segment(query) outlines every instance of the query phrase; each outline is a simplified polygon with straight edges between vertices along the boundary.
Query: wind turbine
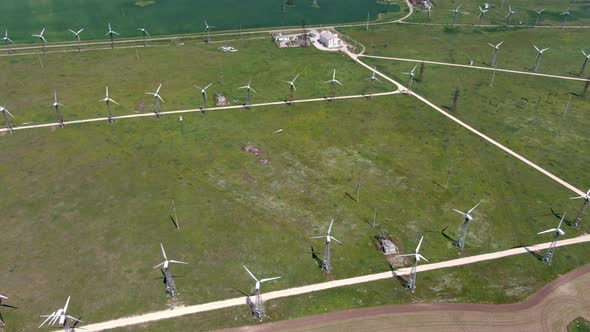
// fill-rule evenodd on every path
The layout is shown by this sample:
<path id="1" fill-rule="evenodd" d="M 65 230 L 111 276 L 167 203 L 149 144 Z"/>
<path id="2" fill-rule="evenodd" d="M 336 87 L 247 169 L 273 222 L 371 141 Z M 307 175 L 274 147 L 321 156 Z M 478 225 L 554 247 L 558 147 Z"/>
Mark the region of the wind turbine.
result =
<path id="1" fill-rule="evenodd" d="M 296 90 L 295 84 L 294 84 L 296 80 L 299 76 L 300 75 L 299 73 L 290 81 L 282 81 L 289 84 L 290 86 L 290 102 L 292 102 L 294 98 L 294 94 Z"/>
<path id="2" fill-rule="evenodd" d="M 7 305 L 2 305 L 2 301 L 8 299 L 6 296 L 2 295 L 0 295 L 0 306 L 5 306 Z M 6 325 L 1 314 L 0 315 L 0 327 L 4 327 Z M 9 307 L 11 307 L 10 305 Z"/>
<path id="3" fill-rule="evenodd" d="M 73 31 L 75 30 L 67 29 L 72 33 L 73 33 L 75 38 L 77 42 L 78 51 L 80 52 L 81 49 L 80 44 L 80 33 L 85 29 L 83 28 L 77 31 Z"/>
<path id="4" fill-rule="evenodd" d="M 336 69 L 333 70 L 333 75 L 332 79 L 325 82 L 324 82 L 325 84 L 330 83 L 331 83 L 332 97 L 333 100 L 336 96 L 336 84 L 342 85 L 342 83 L 337 80 L 336 79 Z"/>
<path id="5" fill-rule="evenodd" d="M 398 255 L 398 257 L 414 257 L 414 263 L 412 266 L 408 281 L 406 284 L 407 288 L 411 289 L 412 292 L 414 292 L 416 287 L 416 280 L 417 266 L 420 260 L 424 260 L 428 262 L 428 259 L 427 259 L 419 253 L 422 242 L 424 237 L 422 236 L 416 248 L 415 253 L 409 254 Z"/>
<path id="6" fill-rule="evenodd" d="M 9 131 L 11 133 L 13 133 L 13 129 L 12 125 L 10 121 L 10 118 L 14 119 L 14 117 L 4 106 L 0 106 L 0 111 L 2 114 L 3 119 L 5 123 L 6 127 Z"/>
<path id="7" fill-rule="evenodd" d="M 544 52 L 548 50 L 549 48 L 540 49 L 535 45 L 533 45 L 537 52 L 536 62 L 534 68 L 534 72 L 538 72 L 539 67 L 541 59 L 542 56 Z"/>
<path id="8" fill-rule="evenodd" d="M 562 27 L 563 29 L 567 22 L 568 19 L 570 15 L 571 17 L 571 14 L 568 8 L 568 10 L 560 14 L 560 16 L 563 16 Z"/>
<path id="9" fill-rule="evenodd" d="M 582 206 L 578 214 L 574 223 L 573 222 L 573 227 L 578 228 L 582 222 L 587 208 L 590 206 L 590 190 L 588 190 L 588 191 L 585 195 L 569 198 L 572 199 L 584 199 L 583 205 Z"/>
<path id="10" fill-rule="evenodd" d="M 5 35 L 2 39 L 5 43 L 8 52 L 11 56 L 13 53 L 11 47 L 10 49 L 10 44 L 14 44 L 14 43 L 8 36 L 8 32 L 9 31 L 5 30 Z"/>
<path id="11" fill-rule="evenodd" d="M 507 19 L 507 25 L 511 25 L 511 22 L 513 14 L 517 13 L 516 12 L 512 10 L 510 3 L 509 5 L 509 9 L 508 13 L 505 18 Z"/>
<path id="12" fill-rule="evenodd" d="M 461 4 L 459 4 L 457 8 L 452 10 L 449 10 L 454 13 L 453 16 L 452 26 L 454 26 L 456 19 L 457 15 L 461 13 L 462 14 L 465 12 L 460 11 Z"/>
<path id="13" fill-rule="evenodd" d="M 540 17 L 542 13 L 545 9 L 542 9 L 538 11 L 534 11 L 537 13 L 535 24 L 536 27 L 540 19 Z"/>
<path id="14" fill-rule="evenodd" d="M 261 279 L 257 279 L 253 273 L 244 265 L 243 266 L 244 268 L 252 278 L 256 281 L 255 286 L 252 290 L 255 294 L 256 298 L 253 312 L 255 316 L 258 320 L 262 320 L 264 316 L 264 311 L 263 300 L 262 302 L 260 287 L 261 289 L 261 283 L 274 280 L 281 278 L 282 277 L 274 277 Z"/>
<path id="15" fill-rule="evenodd" d="M 114 49 L 114 43 L 113 36 L 116 35 L 118 36 L 120 34 L 112 30 L 110 22 L 108 24 L 108 32 L 104 35 L 110 37 L 111 44 L 111 48 Z"/>
<path id="16" fill-rule="evenodd" d="M 199 89 L 202 95 L 203 100 L 201 110 L 205 113 L 206 113 L 207 99 L 207 94 L 206 90 L 214 83 L 211 83 L 203 88 L 202 88 L 196 85 L 193 86 L 198 89 Z"/>
<path id="17" fill-rule="evenodd" d="M 410 76 L 408 88 L 409 91 L 412 91 L 412 86 L 415 74 L 415 70 L 417 67 L 417 65 L 416 64 L 410 72 L 403 72 L 402 74 L 408 75 Z"/>
<path id="18" fill-rule="evenodd" d="M 39 328 L 43 327 L 46 323 L 49 326 L 54 326 L 56 323 L 62 326 L 65 330 L 69 329 L 67 325 L 69 321 L 84 322 L 72 316 L 67 315 L 67 311 L 70 299 L 69 295 L 63 308 L 61 308 L 54 312 L 49 315 L 41 315 L 42 318 L 47 318 L 40 324 Z"/>
<path id="19" fill-rule="evenodd" d="M 556 249 L 556 243 L 559 237 L 565 235 L 565 233 L 561 228 L 561 226 L 565 218 L 566 214 L 566 212 L 564 212 L 564 213 L 557 227 L 558 228 L 555 228 L 549 229 L 538 233 L 536 234 L 554 233 L 554 236 L 550 245 L 545 254 L 543 258 L 543 261 L 548 264 L 550 264 L 554 255 L 554 253 Z"/>
<path id="20" fill-rule="evenodd" d="M 189 264 L 189 263 L 181 261 L 173 260 L 168 260 L 167 256 L 162 243 L 160 244 L 162 253 L 164 260 L 163 262 L 153 267 L 154 269 L 160 267 L 162 267 L 164 271 L 168 270 L 169 269 L 169 265 L 170 263 L 185 264 Z"/>
<path id="21" fill-rule="evenodd" d="M 148 31 L 144 28 L 138 28 L 138 31 L 141 31 L 143 37 L 144 47 L 147 47 L 147 37 L 151 36 L 150 35 Z"/>
<path id="22" fill-rule="evenodd" d="M 246 89 L 247 91 L 247 100 L 246 109 L 249 110 L 250 110 L 251 106 L 251 92 L 257 93 L 256 92 L 251 86 L 251 80 L 249 80 L 247 84 L 247 85 L 237 88 L 240 89 Z"/>
<path id="23" fill-rule="evenodd" d="M 496 66 L 496 61 L 498 50 L 499 52 L 499 47 L 503 44 L 504 40 L 496 45 L 489 43 L 487 44 L 494 48 L 494 51 L 491 60 L 491 66 L 495 68 Z"/>
<path id="24" fill-rule="evenodd" d="M 47 51 L 45 46 L 47 42 L 44 36 L 45 28 L 46 27 L 44 27 L 39 34 L 35 34 L 31 35 L 34 37 L 38 37 L 40 41 L 43 53 L 47 53 L 45 52 Z"/>
<path id="25" fill-rule="evenodd" d="M 160 100 L 162 103 L 166 103 L 165 102 L 160 95 L 159 92 L 162 86 L 162 84 L 161 82 L 155 92 L 146 92 L 146 94 L 151 95 L 154 97 L 155 101 L 155 113 L 158 118 L 160 117 Z"/>
<path id="26" fill-rule="evenodd" d="M 54 91 L 54 101 L 52 105 L 54 108 L 55 109 L 59 124 L 59 125 L 62 129 L 64 126 L 64 121 L 59 107 L 64 105 L 60 103 L 58 103 L 56 91 Z"/>
<path id="27" fill-rule="evenodd" d="M 215 26 L 209 26 L 208 24 L 204 19 L 205 27 L 205 32 L 207 32 L 207 43 L 211 42 L 210 41 L 210 29 L 215 28 Z"/>
<path id="28" fill-rule="evenodd" d="M 109 97 L 109 90 L 107 85 L 106 87 L 106 93 L 105 91 L 106 96 L 104 99 L 100 99 L 99 102 L 105 102 L 106 104 L 107 109 L 108 113 L 108 120 L 110 123 L 114 122 L 111 111 L 110 106 L 110 104 L 111 102 L 115 104 L 119 105 L 117 102 Z"/>
<path id="29" fill-rule="evenodd" d="M 472 221 L 474 219 L 471 215 L 471 213 L 482 203 L 480 202 L 479 202 L 472 208 L 466 213 L 458 210 L 456 209 L 452 209 L 456 212 L 460 214 L 464 217 L 463 222 L 461 228 L 461 234 L 456 244 L 462 250 L 464 247 L 465 240 L 467 232 L 468 227 L 468 223 Z"/>
<path id="30" fill-rule="evenodd" d="M 581 51 L 584 56 L 584 62 L 583 62 L 579 75 L 581 78 L 582 76 L 588 61 L 590 58 L 590 54 L 588 54 L 583 50 L 581 50 Z"/>
<path id="31" fill-rule="evenodd" d="M 341 244 L 342 244 L 342 242 L 332 236 L 331 237 L 331 232 L 334 220 L 335 219 L 332 219 L 326 236 L 318 236 L 312 237 L 313 239 L 324 238 L 325 238 L 326 242 L 325 247 L 325 251 L 324 258 L 322 264 L 322 269 L 327 272 L 329 273 L 331 270 L 331 240 L 333 240 Z"/>
<path id="32" fill-rule="evenodd" d="M 482 19 L 484 15 L 488 10 L 486 9 L 484 9 L 480 6 L 478 7 L 480 12 L 478 16 L 479 20 L 479 24 L 481 24 L 482 20 Z"/>
<path id="33" fill-rule="evenodd" d="M 375 81 L 380 82 L 381 82 L 377 76 L 376 75 L 376 67 L 374 67 L 373 70 L 372 76 L 368 79 L 371 80 L 371 95 L 370 97 L 372 98 L 374 91 Z"/>

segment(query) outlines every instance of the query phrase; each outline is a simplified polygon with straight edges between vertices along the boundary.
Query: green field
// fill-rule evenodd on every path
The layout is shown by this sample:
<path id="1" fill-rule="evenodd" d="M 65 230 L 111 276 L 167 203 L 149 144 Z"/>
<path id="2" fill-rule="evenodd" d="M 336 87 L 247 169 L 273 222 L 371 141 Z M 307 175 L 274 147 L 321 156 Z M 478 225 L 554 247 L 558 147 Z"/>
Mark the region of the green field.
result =
<path id="1" fill-rule="evenodd" d="M 286 6 L 284 14 L 282 2 L 274 0 L 249 0 L 245 1 L 223 0 L 213 1 L 195 0 L 156 0 L 152 2 L 129 0 L 96 0 L 78 1 L 58 0 L 36 1 L 4 0 L 0 4 L 0 12 L 5 14 L 0 26 L 1 32 L 8 28 L 11 38 L 18 44 L 38 41 L 30 35 L 38 33 L 43 27 L 47 27 L 46 37 L 49 42 L 72 40 L 73 36 L 67 29 L 76 30 L 85 26 L 86 30 L 81 35 L 83 39 L 103 39 L 107 29 L 107 22 L 111 22 L 114 30 L 120 33 L 122 37 L 136 37 L 140 35 L 137 27 L 145 27 L 153 35 L 164 35 L 201 32 L 205 30 L 204 19 L 217 30 L 237 30 L 241 27 L 246 28 L 276 27 L 283 25 L 283 15 L 285 26 L 300 26 L 303 20 L 309 25 L 328 24 L 365 21 L 368 13 L 373 20 L 380 13 L 389 12 L 393 15 L 401 9 L 396 5 L 388 6 L 379 4 L 374 0 L 318 0 L 319 8 L 312 8 L 312 0 L 296 1 L 294 6 Z"/>
<path id="2" fill-rule="evenodd" d="M 551 240 L 535 233 L 555 226 L 564 210 L 570 221 L 581 202 L 568 200 L 573 193 L 472 134 L 410 96 L 400 94 L 386 97 L 259 108 L 186 114 L 182 123 L 176 116 L 151 117 L 54 128 L 18 131 L 1 135 L 3 152 L 0 156 L 0 208 L 3 212 L 0 265 L 5 267 L 0 290 L 18 310 L 2 310 L 9 331 L 28 331 L 39 325 L 38 315 L 52 312 L 71 294 L 70 313 L 91 323 L 183 304 L 196 304 L 240 296 L 236 289 L 246 292 L 253 286 L 242 264 L 261 277 L 279 275 L 284 278 L 262 286 L 268 291 L 388 270 L 390 266 L 372 242 L 377 230 L 368 227 L 375 207 L 379 226 L 391 233 L 402 252 L 412 251 L 421 235 L 425 236 L 422 254 L 434 262 Z M 193 84 L 214 83 L 209 93 L 222 92 L 235 104 L 245 103 L 245 92 L 237 89 L 251 79 L 256 92 L 252 103 L 284 100 L 289 92 L 287 81 L 298 73 L 297 98 L 323 97 L 331 92 L 326 82 L 336 67 L 340 96 L 368 92 L 370 72 L 340 53 L 322 53 L 313 49 L 277 49 L 269 40 L 231 42 L 240 52 L 222 54 L 215 45 L 192 43 L 176 46 L 0 58 L 0 101 L 16 116 L 15 125 L 53 122 L 52 91 L 57 90 L 66 120 L 106 116 L 104 105 L 98 102 L 109 84 L 111 97 L 122 105 L 113 107 L 115 115 L 153 112 L 153 100 L 145 94 L 162 82 L 163 111 L 199 107 L 201 98 Z M 558 109 L 564 102 L 564 95 L 582 86 L 560 81 L 498 74 L 494 88 L 488 87 L 489 73 L 427 66 L 415 90 L 440 105 L 446 105 L 457 85 L 462 93 L 457 116 L 582 189 L 588 185 L 585 127 L 588 97 L 577 97 L 568 116 L 560 120 Z M 502 303 L 521 300 L 549 281 L 587 261 L 588 244 L 559 249 L 551 267 L 527 255 L 458 268 L 419 274 L 416 294 L 406 291 L 395 279 L 268 302 L 269 321 L 336 310 L 384 304 L 440 301 Z M 179 330 L 187 325 L 198 331 L 253 323 L 245 306 L 150 325 L 144 328 L 159 331 Z M 373 55 L 378 44 L 384 45 L 382 54 L 398 56 L 409 28 L 396 26 L 363 33 L 360 29 L 344 31 L 364 44 Z M 188 261 L 190 265 L 172 267 L 180 293 L 177 303 L 167 299 L 159 272 L 151 268 L 161 261 L 159 243 L 165 245 L 169 258 Z M 335 218 L 333 234 L 345 244 L 333 246 L 333 273 L 326 277 L 312 257 L 312 247 L 322 256 L 323 242 L 309 237 L 325 233 L 330 219 Z M 467 209 L 481 201 L 462 254 L 448 240 L 458 236 L 461 217 L 451 209 Z M 535 112 L 516 109 L 522 95 L 534 100 L 554 88 L 559 94 L 556 104 L 538 104 Z M 409 63 L 363 59 L 405 83 Z M 549 61 L 543 63 L 560 74 L 573 70 L 574 62 Z M 579 41 L 582 35 L 566 31 L 547 34 L 547 39 Z M 176 230 L 170 218 L 170 199 L 176 203 L 181 230 Z M 488 98 L 503 95 L 499 112 L 490 112 Z M 359 174 L 363 182 L 359 204 L 351 200 Z M 433 59 L 445 48 L 423 48 L 424 59 Z M 515 46 L 521 36 L 499 30 L 495 37 L 510 39 Z M 246 144 L 262 148 L 260 157 L 241 151 Z M 417 51 L 429 42 L 427 32 L 415 38 Z M 580 230 L 566 228 L 566 237 L 574 237 L 589 229 L 587 224 Z M 447 190 L 442 189 L 451 162 L 454 170 Z M 454 32 L 466 41 L 479 33 Z M 510 67 L 526 66 L 515 55 Z M 377 91 L 390 91 L 393 86 L 380 83 Z M 554 52 L 565 59 L 570 53 Z"/>

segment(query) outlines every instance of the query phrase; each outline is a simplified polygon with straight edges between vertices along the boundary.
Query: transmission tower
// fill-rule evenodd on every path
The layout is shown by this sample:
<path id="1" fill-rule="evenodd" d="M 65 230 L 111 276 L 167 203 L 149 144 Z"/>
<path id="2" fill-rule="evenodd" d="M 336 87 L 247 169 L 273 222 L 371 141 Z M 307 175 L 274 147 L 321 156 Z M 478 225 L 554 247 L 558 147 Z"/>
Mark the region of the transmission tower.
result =
<path id="1" fill-rule="evenodd" d="M 587 211 L 588 206 L 590 206 L 590 189 L 586 194 L 578 197 L 574 197 L 571 199 L 583 199 L 584 201 L 582 206 L 579 211 L 577 216 L 572 226 L 576 228 L 579 228 L 582 222 L 585 215 L 586 209 Z"/>

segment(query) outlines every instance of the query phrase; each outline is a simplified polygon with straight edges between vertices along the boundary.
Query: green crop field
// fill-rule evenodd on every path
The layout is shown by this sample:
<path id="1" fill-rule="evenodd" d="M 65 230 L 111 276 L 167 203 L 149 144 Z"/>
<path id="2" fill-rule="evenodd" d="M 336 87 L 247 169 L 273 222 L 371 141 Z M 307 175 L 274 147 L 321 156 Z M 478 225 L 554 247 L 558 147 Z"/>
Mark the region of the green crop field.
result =
<path id="1" fill-rule="evenodd" d="M 72 295 L 69 313 L 91 323 L 181 305 L 190 305 L 236 297 L 252 288 L 252 281 L 242 267 L 244 263 L 259 277 L 281 275 L 282 279 L 264 284 L 264 292 L 388 270 L 390 266 L 373 242 L 377 231 L 369 226 L 375 207 L 380 228 L 390 232 L 403 253 L 414 249 L 421 235 L 425 236 L 422 254 L 434 262 L 549 241 L 551 236 L 535 233 L 555 226 L 564 210 L 571 222 L 581 202 L 567 199 L 574 193 L 486 142 L 410 96 L 399 94 L 390 96 L 245 109 L 184 114 L 183 122 L 177 116 L 149 117 L 30 130 L 0 134 L 0 201 L 2 236 L 0 243 L 0 290 L 18 309 L 1 308 L 7 331 L 29 331 L 41 323 L 37 315 L 51 313 Z M 296 99 L 329 96 L 330 86 L 324 83 L 337 68 L 338 95 L 368 93 L 371 73 L 342 54 L 306 49 L 277 49 L 270 40 L 230 41 L 238 53 L 222 53 L 216 45 L 193 42 L 148 48 L 64 53 L 0 58 L 0 102 L 15 115 L 14 125 L 55 122 L 52 95 L 57 90 L 65 120 L 105 117 L 104 86 L 120 105 L 112 107 L 115 115 L 153 112 L 153 98 L 146 94 L 162 82 L 162 111 L 199 108 L 202 97 L 192 84 L 214 83 L 209 92 L 209 107 L 214 107 L 213 94 L 222 93 L 234 104 L 244 104 L 246 93 L 238 88 L 251 79 L 255 90 L 252 103 L 286 100 L 290 90 L 286 81 L 298 74 Z M 582 83 L 497 73 L 495 87 L 489 87 L 490 72 L 427 65 L 414 90 L 444 107 L 455 89 L 460 88 L 459 108 L 453 114 L 580 188 L 588 187 L 586 137 L 588 96 L 576 95 L 568 115 L 560 115 L 568 93 L 581 91 Z M 552 265 L 543 264 L 531 254 L 419 274 L 417 293 L 410 293 L 394 279 L 267 302 L 268 321 L 364 306 L 435 301 L 501 303 L 522 300 L 547 282 L 588 261 L 587 244 L 558 249 Z M 342 30 L 367 47 L 367 53 L 448 61 L 452 47 L 432 41 L 459 38 L 456 45 L 482 43 L 481 47 L 455 50 L 485 64 L 488 41 L 507 40 L 498 62 L 519 70 L 528 65 L 521 41 L 536 36 L 551 43 L 564 42 L 544 58 L 543 69 L 568 76 L 581 61 L 572 59 L 584 32 L 521 30 L 454 29 L 396 26 L 384 28 Z M 156 331 L 217 329 L 254 323 L 245 306 L 156 323 L 136 328 Z M 169 257 L 191 263 L 172 267 L 180 294 L 175 302 L 166 297 L 160 272 L 151 268 L 161 261 L 159 243 L 164 245 Z M 312 250 L 323 256 L 323 242 L 309 237 L 324 234 L 331 218 L 335 218 L 333 235 L 344 242 L 333 246 L 333 273 L 325 275 L 312 257 Z M 463 253 L 452 245 L 463 219 L 451 209 L 467 209 L 479 202 Z M 360 58 L 405 84 L 411 63 Z M 177 231 L 172 222 L 170 201 L 174 199 L 181 229 Z M 578 236 L 588 229 L 587 223 L 578 231 L 567 226 L 565 238 Z M 550 89 L 559 95 L 555 103 L 542 102 Z M 359 202 L 352 201 L 359 175 L 362 185 Z M 396 88 L 384 82 L 376 84 L 378 93 Z M 247 144 L 261 149 L 257 156 L 243 150 Z M 447 190 L 443 189 L 451 162 L 454 168 Z M 532 101 L 526 110 L 519 108 L 523 96 Z M 492 111 L 490 102 L 501 105 Z"/>

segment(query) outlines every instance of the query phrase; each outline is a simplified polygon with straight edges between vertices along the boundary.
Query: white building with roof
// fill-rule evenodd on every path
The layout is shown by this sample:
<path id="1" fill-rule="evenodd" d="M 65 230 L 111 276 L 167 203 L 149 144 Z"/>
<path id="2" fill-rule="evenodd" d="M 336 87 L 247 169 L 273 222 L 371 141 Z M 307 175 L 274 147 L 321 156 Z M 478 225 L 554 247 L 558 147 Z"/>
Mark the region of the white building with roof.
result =
<path id="1" fill-rule="evenodd" d="M 338 39 L 338 34 L 333 33 L 329 31 L 322 31 L 319 36 L 319 42 L 328 48 L 337 48 L 341 46 L 341 42 L 339 38 Z"/>

